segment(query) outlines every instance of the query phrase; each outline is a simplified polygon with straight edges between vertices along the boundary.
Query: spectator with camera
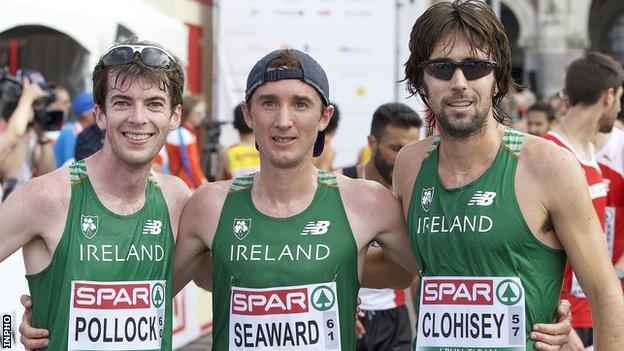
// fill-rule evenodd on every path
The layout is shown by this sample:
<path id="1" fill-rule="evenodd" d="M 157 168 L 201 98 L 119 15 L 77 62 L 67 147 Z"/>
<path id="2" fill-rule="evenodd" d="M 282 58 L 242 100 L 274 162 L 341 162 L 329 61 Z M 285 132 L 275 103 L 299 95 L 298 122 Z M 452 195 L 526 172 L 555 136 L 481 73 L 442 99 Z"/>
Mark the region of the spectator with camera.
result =
<path id="1" fill-rule="evenodd" d="M 0 81 L 0 112 L 3 122 L 6 126 L 0 136 L 0 178 L 5 198 L 16 185 L 25 182 L 34 175 L 40 175 L 52 171 L 55 167 L 54 157 L 50 140 L 46 134 L 46 131 L 57 130 L 62 120 L 62 112 L 49 109 L 49 105 L 55 100 L 55 96 L 40 73 L 32 71 L 18 74 L 18 77 L 13 77 L 4 72 Z"/>

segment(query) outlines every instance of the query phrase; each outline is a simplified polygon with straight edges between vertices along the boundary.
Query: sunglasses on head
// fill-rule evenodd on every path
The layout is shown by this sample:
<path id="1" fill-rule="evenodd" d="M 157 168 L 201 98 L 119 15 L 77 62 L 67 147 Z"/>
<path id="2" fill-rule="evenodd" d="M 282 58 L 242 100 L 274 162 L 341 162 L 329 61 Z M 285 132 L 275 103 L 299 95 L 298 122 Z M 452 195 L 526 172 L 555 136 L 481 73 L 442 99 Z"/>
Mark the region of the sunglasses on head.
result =
<path id="1" fill-rule="evenodd" d="M 161 48 L 153 46 L 133 45 L 119 45 L 112 48 L 102 57 L 102 61 L 105 66 L 114 66 L 127 64 L 131 62 L 134 58 L 137 55 L 145 65 L 157 68 L 170 68 L 173 60 L 172 56 Z"/>
<path id="2" fill-rule="evenodd" d="M 473 59 L 457 62 L 447 59 L 436 59 L 434 60 L 428 60 L 421 63 L 420 66 L 426 73 L 436 78 L 447 81 L 451 79 L 457 68 L 461 69 L 465 78 L 468 80 L 475 80 L 484 77 L 494 70 L 498 65 L 496 62 L 487 60 Z"/>

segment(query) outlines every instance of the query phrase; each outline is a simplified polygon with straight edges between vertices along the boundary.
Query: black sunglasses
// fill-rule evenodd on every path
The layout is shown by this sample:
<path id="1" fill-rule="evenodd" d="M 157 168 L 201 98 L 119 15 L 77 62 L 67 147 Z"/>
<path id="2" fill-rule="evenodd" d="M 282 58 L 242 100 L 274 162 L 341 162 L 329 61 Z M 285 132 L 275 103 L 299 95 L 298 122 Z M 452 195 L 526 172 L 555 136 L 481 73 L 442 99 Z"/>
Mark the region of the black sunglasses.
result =
<path id="1" fill-rule="evenodd" d="M 456 69 L 460 68 L 467 80 L 475 80 L 484 77 L 494 70 L 498 65 L 496 62 L 487 60 L 473 59 L 457 62 L 446 59 L 436 59 L 422 62 L 419 66 L 422 69 L 428 74 L 436 78 L 447 81 L 451 79 Z"/>
<path id="2" fill-rule="evenodd" d="M 131 62 L 137 54 L 144 64 L 151 67 L 160 68 L 170 68 L 173 60 L 172 56 L 162 49 L 154 46 L 132 45 L 119 45 L 110 49 L 102 58 L 102 62 L 106 67 L 111 66 L 123 65 Z"/>

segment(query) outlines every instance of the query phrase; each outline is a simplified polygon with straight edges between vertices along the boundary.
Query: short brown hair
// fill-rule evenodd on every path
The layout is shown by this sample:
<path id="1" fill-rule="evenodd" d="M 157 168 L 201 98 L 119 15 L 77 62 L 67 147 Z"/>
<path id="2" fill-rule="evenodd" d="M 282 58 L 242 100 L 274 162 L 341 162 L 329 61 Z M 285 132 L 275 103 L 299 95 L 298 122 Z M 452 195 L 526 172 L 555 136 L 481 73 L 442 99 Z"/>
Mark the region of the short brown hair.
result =
<path id="1" fill-rule="evenodd" d="M 417 20 L 412 29 L 409 42 L 410 56 L 405 66 L 407 89 L 412 95 L 419 94 L 428 107 L 427 96 L 422 92 L 423 82 L 423 71 L 419 64 L 429 59 L 436 45 L 442 40 L 448 37 L 462 36 L 466 38 L 473 52 L 482 51 L 498 65 L 495 71 L 495 79 L 497 90 L 493 97 L 494 116 L 497 121 L 503 123 L 509 123 L 510 119 L 500 107 L 501 102 L 509 90 L 517 86 L 511 76 L 512 50 L 503 26 L 489 6 L 482 1 L 474 0 L 461 1 L 457 0 L 453 2 L 440 2 L 430 7 Z M 431 119 L 429 123 L 435 123 L 435 119 Z"/>
<path id="2" fill-rule="evenodd" d="M 578 104 L 591 105 L 597 102 L 602 94 L 611 87 L 616 91 L 621 87 L 624 79 L 624 74 L 622 68 L 619 63 L 609 56 L 596 52 L 588 52 L 585 56 L 572 62 L 568 67 L 565 79 L 565 86 L 564 90 L 571 106 L 574 106 Z"/>
<path id="3" fill-rule="evenodd" d="M 297 69 L 301 68 L 299 60 L 295 53 L 293 49 L 286 49 L 281 52 L 281 55 L 270 61 L 267 65 L 267 69 L 278 69 L 284 67 L 288 69 Z"/>
<path id="4" fill-rule="evenodd" d="M 140 76 L 146 77 L 158 85 L 162 91 L 168 92 L 171 102 L 172 111 L 178 105 L 182 105 L 182 95 L 184 88 L 184 71 L 180 60 L 169 52 L 173 59 L 170 68 L 156 68 L 145 65 L 139 57 L 135 57 L 129 64 L 107 67 L 103 62 L 103 57 L 101 57 L 94 69 L 92 78 L 93 82 L 93 89 L 94 101 L 105 113 L 105 103 L 108 87 L 109 72 L 115 71 L 114 86 L 122 86 L 128 78 L 132 80 Z M 155 46 L 167 51 L 157 44 L 146 41 L 139 41 L 135 37 L 122 42 L 113 45 L 133 45 Z"/>

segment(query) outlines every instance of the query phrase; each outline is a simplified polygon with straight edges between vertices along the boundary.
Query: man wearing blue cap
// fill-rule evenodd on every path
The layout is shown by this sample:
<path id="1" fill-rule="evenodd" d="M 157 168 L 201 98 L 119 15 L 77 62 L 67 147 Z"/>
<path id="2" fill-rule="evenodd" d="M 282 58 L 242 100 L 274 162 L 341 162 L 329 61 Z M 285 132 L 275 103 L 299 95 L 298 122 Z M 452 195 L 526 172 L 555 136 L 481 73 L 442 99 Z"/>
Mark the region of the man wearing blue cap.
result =
<path id="1" fill-rule="evenodd" d="M 54 145 L 54 150 L 56 161 L 56 166 L 60 167 L 70 162 L 73 162 L 75 158 L 76 142 L 79 134 L 86 129 L 95 123 L 94 112 L 94 107 L 93 94 L 86 92 L 82 92 L 76 96 L 72 102 L 71 110 L 77 120 L 68 123 L 61 129 L 59 137 Z"/>
<path id="2" fill-rule="evenodd" d="M 189 201 L 182 216 L 174 264 L 177 289 L 206 268 L 197 256 L 210 249 L 213 260 L 213 349 L 330 350 L 355 350 L 354 320 L 359 278 L 370 241 L 377 240 L 388 255 L 413 271 L 417 271 L 417 264 L 411 252 L 399 204 L 389 191 L 379 184 L 344 177 L 316 169 L 311 160 L 322 152 L 325 127 L 334 113 L 329 98 L 329 85 L 324 71 L 314 59 L 299 50 L 276 50 L 258 61 L 249 74 L 243 109 L 246 123 L 253 129 L 260 154 L 260 173 L 233 180 L 206 184 L 198 189 Z M 397 279 L 392 285 L 408 286 L 414 276 L 408 275 Z"/>

